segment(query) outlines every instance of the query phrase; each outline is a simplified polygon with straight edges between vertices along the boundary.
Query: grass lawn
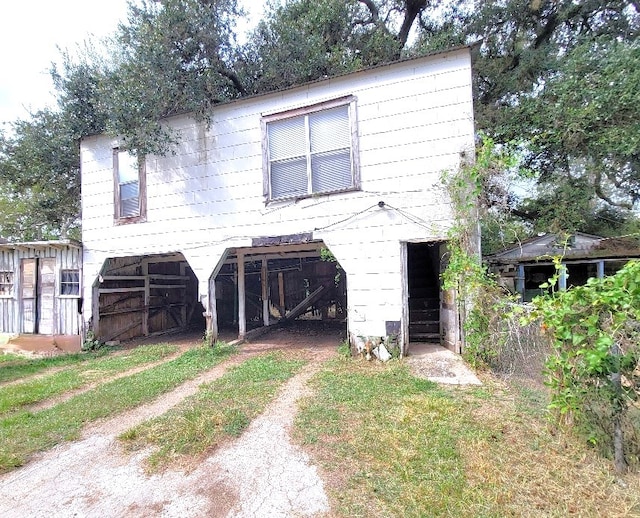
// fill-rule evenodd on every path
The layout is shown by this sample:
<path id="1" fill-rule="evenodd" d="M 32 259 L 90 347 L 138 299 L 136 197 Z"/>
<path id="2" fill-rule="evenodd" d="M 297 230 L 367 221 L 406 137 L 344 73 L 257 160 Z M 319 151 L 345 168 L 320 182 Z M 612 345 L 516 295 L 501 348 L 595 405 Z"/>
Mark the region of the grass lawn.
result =
<path id="1" fill-rule="evenodd" d="M 81 362 L 88 361 L 91 359 L 108 355 L 113 352 L 111 349 L 104 348 L 97 351 L 69 354 L 62 355 L 49 358 L 29 358 L 22 356 L 9 354 L 0 356 L 0 383 L 16 380 L 34 374 L 41 372 L 54 367 L 61 367 L 71 365 L 76 365 Z"/>
<path id="2" fill-rule="evenodd" d="M 640 516 L 640 477 L 636 472 L 621 478 L 612 474 L 612 463 L 564 431 L 556 430 L 546 419 L 546 393 L 509 385 L 487 378 L 483 387 L 445 387 L 412 376 L 400 360 L 382 364 L 338 357 L 323 365 L 311 382 L 312 395 L 302 401 L 295 420 L 294 437 L 318 467 L 332 504 L 331 515 L 349 517 L 431 517 L 575 516 L 596 517 Z M 100 418 L 113 416 L 158 397 L 226 359 L 233 351 L 229 347 L 195 348 L 148 370 L 110 381 L 112 375 L 166 356 L 176 349 L 165 344 L 114 355 L 104 354 L 63 357 L 60 361 L 16 359 L 0 363 L 0 370 L 17 368 L 40 376 L 0 388 L 0 403 L 7 411 L 0 418 L 0 473 L 24 464 L 31 455 L 63 441 L 77 438 L 83 426 Z M 153 446 L 147 465 L 151 471 L 196 462 L 222 443 L 239 435 L 276 395 L 279 388 L 305 365 L 303 360 L 273 352 L 244 361 L 165 414 L 134 427 L 120 437 L 130 451 Z M 27 401 L 45 401 L 85 383 L 97 383 L 93 388 L 41 411 L 28 411 L 20 406 Z M 12 387 L 30 387 L 29 396 L 21 396 Z"/>
<path id="3" fill-rule="evenodd" d="M 7 413 L 28 405 L 34 404 L 99 381 L 127 370 L 160 360 L 178 351 L 177 346 L 165 344 L 138 347 L 124 354 L 93 357 L 89 357 L 83 361 L 56 371 L 48 375 L 42 375 L 35 378 L 26 377 L 22 382 L 3 387 L 0 391 L 0 415 Z"/>
<path id="4" fill-rule="evenodd" d="M 400 361 L 382 365 L 350 360 L 336 360 L 314 378 L 315 395 L 304 402 L 296 422 L 296 437 L 321 468 L 335 513 L 347 517 L 391 516 L 412 517 L 439 516 L 497 517 L 506 516 L 640 516 L 640 481 L 637 475 L 630 475 L 620 482 L 612 475 L 610 462 L 600 459 L 582 444 L 561 433 L 556 433 L 546 422 L 543 409 L 545 399 L 532 392 L 515 393 L 498 384 L 477 388 L 445 388 L 412 376 Z"/>
<path id="5" fill-rule="evenodd" d="M 224 360 L 232 351 L 230 347 L 219 346 L 215 348 L 198 347 L 187 351 L 176 358 L 136 374 L 105 383 L 50 408 L 37 412 L 19 411 L 0 419 L 0 472 L 22 465 L 33 453 L 47 449 L 63 441 L 77 438 L 82 427 L 88 423 L 97 419 L 111 416 L 149 401 L 181 384 Z"/>

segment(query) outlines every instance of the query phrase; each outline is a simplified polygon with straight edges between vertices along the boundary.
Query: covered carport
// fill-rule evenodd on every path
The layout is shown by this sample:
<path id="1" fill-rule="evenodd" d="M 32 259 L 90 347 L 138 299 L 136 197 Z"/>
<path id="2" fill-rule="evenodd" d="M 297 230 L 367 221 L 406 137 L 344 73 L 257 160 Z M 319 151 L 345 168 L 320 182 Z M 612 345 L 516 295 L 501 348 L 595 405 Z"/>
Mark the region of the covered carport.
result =
<path id="1" fill-rule="evenodd" d="M 99 274 L 93 283 L 91 328 L 96 338 L 104 342 L 111 341 L 122 341 L 142 336 L 151 336 L 198 326 L 204 331 L 204 320 L 201 306 L 198 299 L 198 280 L 182 253 L 163 254 L 109 258 L 105 260 Z"/>
<path id="2" fill-rule="evenodd" d="M 125 341 L 135 338 L 183 331 L 198 332 L 214 342 L 222 332 L 225 337 L 236 336 L 240 339 L 265 331 L 275 325 L 321 322 L 326 325 L 346 327 L 347 300 L 346 275 L 322 241 L 296 236 L 274 238 L 254 238 L 249 246 L 229 247 L 220 252 L 200 249 L 201 255 L 188 256 L 182 252 L 106 258 L 92 286 L 90 329 L 99 341 Z"/>
<path id="3" fill-rule="evenodd" d="M 212 274 L 209 284 L 208 332 L 215 338 L 219 332 L 233 330 L 241 340 L 251 333 L 259 333 L 274 325 L 293 324 L 299 321 L 332 323 L 346 328 L 346 275 L 322 241 L 309 241 L 291 236 L 286 237 L 253 239 L 250 247 L 227 248 Z"/>

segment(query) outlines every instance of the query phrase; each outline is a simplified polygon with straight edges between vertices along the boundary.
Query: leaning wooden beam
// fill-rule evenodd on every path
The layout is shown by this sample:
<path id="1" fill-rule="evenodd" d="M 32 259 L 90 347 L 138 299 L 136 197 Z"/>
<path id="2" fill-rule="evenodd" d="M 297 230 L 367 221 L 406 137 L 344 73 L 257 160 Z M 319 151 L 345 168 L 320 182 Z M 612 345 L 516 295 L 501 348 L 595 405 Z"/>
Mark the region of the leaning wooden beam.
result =
<path id="1" fill-rule="evenodd" d="M 295 319 L 298 316 L 304 313 L 314 302 L 320 298 L 326 288 L 324 285 L 320 285 L 319 287 L 310 294 L 289 312 L 283 320 L 283 321 L 287 321 Z"/>

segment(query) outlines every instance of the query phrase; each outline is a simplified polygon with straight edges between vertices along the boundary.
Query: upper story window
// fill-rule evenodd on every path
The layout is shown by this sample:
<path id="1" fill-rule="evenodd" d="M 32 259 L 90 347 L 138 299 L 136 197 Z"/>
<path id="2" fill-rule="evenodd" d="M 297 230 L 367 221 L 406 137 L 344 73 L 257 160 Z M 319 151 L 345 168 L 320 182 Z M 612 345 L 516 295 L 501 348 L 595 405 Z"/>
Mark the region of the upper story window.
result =
<path id="1" fill-rule="evenodd" d="M 268 200 L 273 200 L 304 197 L 316 194 L 336 192 L 359 188 L 359 178 L 355 108 L 355 97 L 348 97 L 308 107 L 270 115 L 263 117 L 263 129 L 266 139 L 264 154 L 264 194 Z"/>
<path id="2" fill-rule="evenodd" d="M 114 171 L 114 190 L 115 220 L 117 224 L 144 221 L 146 214 L 146 178 L 144 161 L 126 151 L 115 148 L 113 153 Z"/>
<path id="3" fill-rule="evenodd" d="M 13 294 L 14 279 L 14 275 L 13 271 L 0 270 L 0 297 L 11 297 Z"/>
<path id="4" fill-rule="evenodd" d="M 61 270 L 60 287 L 60 296 L 78 296 L 80 291 L 80 279 L 79 270 L 75 269 L 65 269 Z"/>

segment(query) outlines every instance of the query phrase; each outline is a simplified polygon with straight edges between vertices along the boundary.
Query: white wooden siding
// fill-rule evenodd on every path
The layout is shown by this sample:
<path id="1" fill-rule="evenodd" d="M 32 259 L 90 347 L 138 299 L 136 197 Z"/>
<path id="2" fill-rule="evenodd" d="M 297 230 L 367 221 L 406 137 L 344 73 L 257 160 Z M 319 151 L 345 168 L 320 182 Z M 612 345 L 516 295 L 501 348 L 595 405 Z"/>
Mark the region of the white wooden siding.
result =
<path id="1" fill-rule="evenodd" d="M 61 244 L 49 246 L 40 243 L 33 246 L 18 245 L 14 249 L 13 245 L 0 245 L 0 270 L 6 269 L 14 272 L 14 281 L 13 294 L 11 298 L 0 298 L 0 333 L 18 334 L 29 330 L 24 329 L 21 311 L 21 295 L 22 291 L 20 269 L 22 259 L 55 259 L 54 273 L 55 277 L 53 300 L 47 299 L 44 318 L 47 322 L 47 328 L 51 328 L 52 334 L 69 335 L 79 335 L 78 299 L 82 294 L 82 270 L 81 266 L 82 256 L 81 250 L 76 245 L 68 246 Z M 60 296 L 60 273 L 61 269 L 76 270 L 80 271 L 80 296 Z"/>
<path id="2" fill-rule="evenodd" d="M 350 329 L 357 334 L 384 335 L 385 321 L 402 319 L 401 241 L 439 241 L 445 239 L 452 217 L 449 200 L 440 182 L 441 172 L 458 168 L 462 151 L 473 154 L 474 140 L 470 55 L 467 48 L 305 85 L 301 87 L 217 106 L 209 129 L 185 116 L 174 117 L 166 123 L 182 133 L 176 154 L 165 157 L 147 156 L 147 222 L 139 224 L 113 226 L 112 148 L 117 142 L 105 136 L 86 137 L 81 144 L 83 234 L 86 301 L 90 299 L 92 285 L 106 257 L 174 252 L 183 252 L 199 279 L 201 295 L 206 296 L 209 277 L 226 248 L 249 246 L 253 237 L 312 232 L 314 237 L 325 241 L 347 272 Z M 264 204 L 260 117 L 347 95 L 356 96 L 361 185 L 360 191 Z M 90 317 L 90 304 L 85 304 L 85 320 Z M 379 200 L 388 204 L 382 208 L 376 207 Z M 359 212 L 365 213 L 335 225 Z"/>

